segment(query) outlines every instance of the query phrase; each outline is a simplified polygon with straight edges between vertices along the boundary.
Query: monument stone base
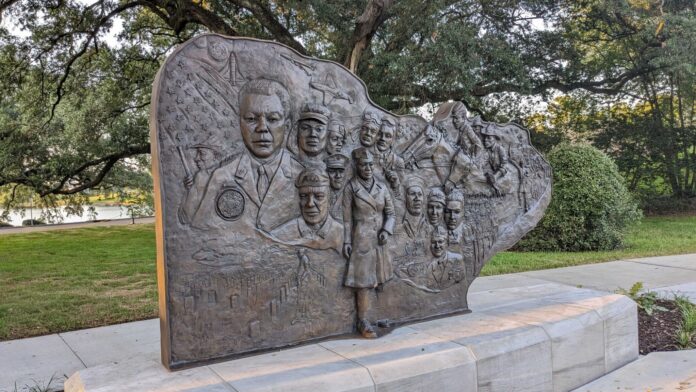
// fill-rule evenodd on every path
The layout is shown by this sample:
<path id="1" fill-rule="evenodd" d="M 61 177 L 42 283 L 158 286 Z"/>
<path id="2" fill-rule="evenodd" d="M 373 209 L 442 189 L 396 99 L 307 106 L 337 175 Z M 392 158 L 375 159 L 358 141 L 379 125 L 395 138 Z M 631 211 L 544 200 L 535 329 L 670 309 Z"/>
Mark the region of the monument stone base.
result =
<path id="1" fill-rule="evenodd" d="M 135 358 L 78 371 L 65 382 L 65 392 L 152 391 L 236 391 L 240 392 L 263 391 L 445 391 L 569 391 L 581 386 L 638 358 L 637 308 L 634 302 L 624 296 L 556 284 L 542 284 L 534 286 L 506 288 L 470 293 L 469 300 L 473 313 L 416 323 L 398 328 L 386 336 L 372 341 L 360 338 L 331 340 L 170 373 L 156 360 Z"/>

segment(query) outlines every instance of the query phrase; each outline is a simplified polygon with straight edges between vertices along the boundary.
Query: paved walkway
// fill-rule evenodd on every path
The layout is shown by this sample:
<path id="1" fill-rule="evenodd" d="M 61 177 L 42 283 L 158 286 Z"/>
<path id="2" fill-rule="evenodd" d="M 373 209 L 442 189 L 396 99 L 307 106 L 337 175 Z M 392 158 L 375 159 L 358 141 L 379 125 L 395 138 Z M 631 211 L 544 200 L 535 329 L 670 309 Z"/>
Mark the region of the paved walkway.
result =
<path id="1" fill-rule="evenodd" d="M 122 361 L 135 356 L 155 359 L 159 357 L 159 324 L 157 319 L 136 322 L 4 342 L 0 342 L 0 392 L 10 392 L 19 391 L 28 391 L 31 386 L 45 386 L 52 377 L 54 388 L 60 390 L 65 379 L 77 370 L 105 363 Z M 643 281 L 645 289 L 657 291 L 667 296 L 677 293 L 687 294 L 696 303 L 696 254 L 682 255 L 628 260 L 556 269 L 478 278 L 472 285 L 470 293 L 512 287 L 520 287 L 553 282 L 610 292 L 620 288 L 628 288 L 638 281 Z M 670 386 L 675 382 L 694 382 L 696 363 L 696 351 L 650 355 L 610 374 L 578 391 L 626 390 L 640 380 L 642 386 L 653 385 L 668 390 L 679 390 Z M 642 370 L 653 366 L 650 361 L 681 361 L 679 366 L 662 366 L 660 372 L 649 372 Z M 477 305 L 471 302 L 471 307 L 475 310 Z M 633 377 L 639 373 L 641 378 Z"/>
<path id="2" fill-rule="evenodd" d="M 94 221 L 89 222 L 71 223 L 45 225 L 16 227 L 8 228 L 0 228 L 0 235 L 14 234 L 36 232 L 60 230 L 90 227 L 121 226 L 119 225 L 141 224 L 154 223 L 154 217 L 145 217 L 143 218 L 136 218 L 134 221 L 130 218 Z"/>

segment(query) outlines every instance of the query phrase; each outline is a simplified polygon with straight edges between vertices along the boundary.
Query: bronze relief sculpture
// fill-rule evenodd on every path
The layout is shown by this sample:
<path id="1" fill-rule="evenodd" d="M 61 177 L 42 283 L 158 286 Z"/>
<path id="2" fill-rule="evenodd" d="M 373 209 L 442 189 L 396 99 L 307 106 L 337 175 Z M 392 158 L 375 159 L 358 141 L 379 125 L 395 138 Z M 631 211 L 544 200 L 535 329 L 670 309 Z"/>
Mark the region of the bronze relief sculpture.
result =
<path id="1" fill-rule="evenodd" d="M 302 56 L 277 43 L 207 34 L 181 45 L 162 66 L 154 85 L 151 128 L 156 189 L 158 260 L 162 330 L 163 363 L 171 368 L 357 332 L 368 339 L 386 333 L 385 326 L 468 311 L 467 290 L 486 262 L 497 252 L 510 247 L 540 220 L 551 196 L 551 168 L 530 143 L 528 131 L 514 124 L 495 124 L 470 115 L 460 102 L 442 104 L 431 122 L 417 116 L 398 116 L 383 110 L 370 101 L 364 84 L 341 65 Z"/>

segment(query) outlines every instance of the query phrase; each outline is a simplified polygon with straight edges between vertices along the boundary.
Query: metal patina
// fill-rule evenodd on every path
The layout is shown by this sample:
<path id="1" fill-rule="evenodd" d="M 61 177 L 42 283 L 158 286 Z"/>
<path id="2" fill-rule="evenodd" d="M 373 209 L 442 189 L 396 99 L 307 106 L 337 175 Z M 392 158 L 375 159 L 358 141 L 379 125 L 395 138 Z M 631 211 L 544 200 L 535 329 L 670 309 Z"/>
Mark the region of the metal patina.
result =
<path id="1" fill-rule="evenodd" d="M 396 116 L 371 103 L 364 83 L 339 64 L 302 56 L 278 43 L 209 34 L 200 36 L 181 45 L 162 66 L 154 85 L 151 122 L 157 217 L 158 270 L 163 364 L 172 368 L 353 333 L 369 338 L 379 337 L 387 326 L 467 311 L 467 290 L 486 262 L 497 252 L 512 246 L 540 220 L 551 195 L 551 168 L 530 143 L 528 131 L 515 124 L 496 124 L 471 116 L 461 102 L 443 103 L 431 122 L 417 116 Z"/>

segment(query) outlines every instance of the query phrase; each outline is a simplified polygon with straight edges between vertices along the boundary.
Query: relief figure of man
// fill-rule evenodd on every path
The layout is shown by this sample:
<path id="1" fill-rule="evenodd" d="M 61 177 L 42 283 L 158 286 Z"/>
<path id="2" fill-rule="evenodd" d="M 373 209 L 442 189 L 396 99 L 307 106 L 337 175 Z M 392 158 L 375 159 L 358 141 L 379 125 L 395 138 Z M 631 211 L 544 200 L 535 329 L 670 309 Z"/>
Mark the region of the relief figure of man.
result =
<path id="1" fill-rule="evenodd" d="M 433 258 L 428 268 L 438 288 L 443 289 L 460 282 L 465 279 L 465 267 L 463 257 L 459 254 L 447 251 L 447 233 L 442 226 L 438 226 L 433 231 L 431 235 L 431 243 L 430 248 Z"/>
<path id="2" fill-rule="evenodd" d="M 394 119 L 385 116 L 382 120 L 376 144 L 375 144 L 379 167 L 381 168 L 384 179 L 388 182 L 394 197 L 401 198 L 400 187 L 400 176 L 405 167 L 404 160 L 393 151 L 393 147 L 396 136 L 396 129 L 397 125 Z"/>
<path id="3" fill-rule="evenodd" d="M 479 136 L 482 125 L 480 117 L 475 117 L 473 120 L 471 125 L 466 121 L 467 117 L 467 112 L 466 108 L 462 102 L 456 102 L 453 107 L 451 116 L 452 120 L 452 123 L 459 134 L 457 143 L 459 146 L 461 151 L 474 160 L 483 150 L 483 145 Z"/>
<path id="4" fill-rule="evenodd" d="M 299 176 L 295 184 L 299 198 L 299 205 L 302 217 L 295 218 L 283 224 L 271 232 L 271 236 L 282 242 L 317 249 L 333 249 L 341 253 L 343 240 L 343 226 L 329 215 L 330 190 L 329 179 L 321 170 L 313 168 L 307 168 Z"/>
<path id="5" fill-rule="evenodd" d="M 328 129 L 328 136 L 326 144 L 326 152 L 330 157 L 330 155 L 339 154 L 342 152 L 342 149 L 346 142 L 346 132 L 344 124 L 339 121 L 335 119 L 329 120 Z"/>
<path id="6" fill-rule="evenodd" d="M 288 192 L 293 186 L 296 177 L 303 170 L 303 166 L 283 147 L 285 137 L 290 125 L 290 96 L 284 86 L 276 81 L 265 79 L 255 79 L 245 84 L 240 90 L 239 98 L 240 131 L 245 148 L 242 153 L 226 161 L 214 171 L 208 183 L 192 223 L 193 227 L 220 227 L 227 221 L 233 221 L 241 218 L 261 229 L 268 231 L 297 216 L 296 207 L 299 202 L 297 192 Z M 234 197 L 234 209 L 225 205 L 229 194 L 239 195 Z"/>
<path id="7" fill-rule="evenodd" d="M 366 111 L 363 113 L 363 117 L 359 135 L 359 140 L 362 146 L 371 150 L 373 150 L 374 146 L 377 141 L 378 134 L 381 126 L 381 116 L 376 112 L 370 111 Z"/>
<path id="8" fill-rule="evenodd" d="M 347 169 L 350 158 L 342 154 L 335 154 L 326 158 L 324 161 L 329 179 L 331 189 L 330 210 L 331 216 L 340 221 L 343 221 L 342 202 L 343 190 L 347 176 Z"/>
<path id="9" fill-rule="evenodd" d="M 327 144 L 328 129 L 327 128 L 330 112 L 324 107 L 314 104 L 307 104 L 303 109 L 300 114 L 298 122 L 298 143 L 300 159 L 311 161 L 323 154 Z"/>
<path id="10" fill-rule="evenodd" d="M 394 275 L 387 243 L 393 232 L 395 221 L 395 213 L 393 201 L 385 184 L 374 178 L 374 157 L 367 148 L 362 147 L 352 151 L 356 174 L 345 187 L 343 199 L 344 227 L 344 239 L 343 254 L 349 262 L 344 285 L 355 289 L 358 321 L 357 328 L 363 337 L 374 339 L 377 335 L 367 316 L 371 305 L 369 295 L 371 290 L 388 281 Z"/>
<path id="11" fill-rule="evenodd" d="M 427 213 L 428 223 L 432 226 L 438 226 L 442 224 L 444 215 L 444 210 L 446 198 L 444 193 L 440 187 L 434 187 L 430 189 L 427 200 Z"/>
<path id="12" fill-rule="evenodd" d="M 489 126 L 483 129 L 481 132 L 485 149 L 483 156 L 484 160 L 484 171 L 487 182 L 493 190 L 494 196 L 502 196 L 511 193 L 514 187 L 513 180 L 512 166 L 509 162 L 509 156 L 506 150 L 499 142 L 500 139 L 495 129 Z"/>
<path id="13" fill-rule="evenodd" d="M 425 187 L 423 182 L 420 178 L 413 176 L 407 180 L 404 187 L 406 211 L 402 221 L 403 232 L 411 239 L 415 239 L 419 237 L 421 232 L 426 231 L 428 225 L 424 211 L 425 191 Z"/>
<path id="14" fill-rule="evenodd" d="M 446 204 L 444 212 L 444 218 L 447 230 L 448 230 L 448 245 L 461 245 L 464 240 L 463 236 L 466 234 L 464 228 L 463 218 L 464 197 L 460 190 L 454 189 L 446 196 Z"/>

